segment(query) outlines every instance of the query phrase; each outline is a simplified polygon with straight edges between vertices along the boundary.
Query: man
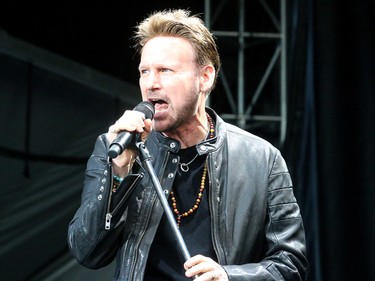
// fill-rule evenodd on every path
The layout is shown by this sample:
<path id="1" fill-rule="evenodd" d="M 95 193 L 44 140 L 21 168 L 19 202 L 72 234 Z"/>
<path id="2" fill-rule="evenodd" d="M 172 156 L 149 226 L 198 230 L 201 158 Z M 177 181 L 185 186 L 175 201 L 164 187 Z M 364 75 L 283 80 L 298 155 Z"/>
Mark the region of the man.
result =
<path id="1" fill-rule="evenodd" d="M 225 122 L 210 108 L 205 107 L 206 98 L 215 85 L 220 66 L 220 60 L 214 39 L 201 20 L 185 10 L 171 10 L 154 13 L 138 25 L 134 38 L 141 57 L 139 67 L 140 78 L 139 82 L 143 100 L 154 104 L 155 114 L 152 121 L 136 110 L 127 110 L 119 120 L 109 128 L 109 132 L 98 137 L 93 153 L 88 162 L 81 204 L 69 226 L 68 241 L 72 253 L 81 264 L 90 268 L 99 268 L 108 264 L 117 256 L 115 280 L 212 280 L 304 280 L 307 267 L 304 230 L 298 205 L 293 194 L 292 183 L 285 163 L 278 150 L 264 140 Z M 176 223 L 192 257 L 184 260 L 149 175 L 139 161 L 137 149 L 131 146 L 115 159 L 108 158 L 108 148 L 120 131 L 137 132 L 145 143 L 152 157 L 153 166 L 176 219 Z"/>

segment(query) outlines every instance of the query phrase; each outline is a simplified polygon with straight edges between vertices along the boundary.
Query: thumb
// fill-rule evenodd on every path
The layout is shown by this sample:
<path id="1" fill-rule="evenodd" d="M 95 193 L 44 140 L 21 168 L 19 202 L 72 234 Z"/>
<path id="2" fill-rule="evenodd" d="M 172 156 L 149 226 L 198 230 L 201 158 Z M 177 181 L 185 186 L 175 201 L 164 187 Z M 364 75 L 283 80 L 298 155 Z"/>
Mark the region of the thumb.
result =
<path id="1" fill-rule="evenodd" d="M 145 125 L 143 129 L 145 130 L 140 134 L 140 138 L 142 142 L 145 142 L 147 139 L 152 130 L 152 121 L 151 119 L 148 119 L 144 120 L 144 122 Z"/>

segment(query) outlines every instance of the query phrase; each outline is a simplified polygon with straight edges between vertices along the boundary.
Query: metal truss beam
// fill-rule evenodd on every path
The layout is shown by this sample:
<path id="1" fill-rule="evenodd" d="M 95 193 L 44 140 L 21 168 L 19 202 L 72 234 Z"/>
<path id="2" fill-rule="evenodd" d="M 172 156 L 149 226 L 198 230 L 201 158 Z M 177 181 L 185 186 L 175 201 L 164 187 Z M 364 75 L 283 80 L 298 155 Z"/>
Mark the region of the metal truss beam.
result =
<path id="1" fill-rule="evenodd" d="M 245 5 L 250 3 L 244 0 L 238 0 L 237 5 L 227 0 L 215 1 L 215 8 L 212 7 L 212 0 L 205 0 L 205 23 L 220 41 L 220 36 L 234 41 L 233 45 L 238 47 L 237 52 L 237 70 L 230 69 L 228 72 L 224 63 L 219 77 L 228 106 L 227 107 L 228 112 L 220 114 L 223 118 L 247 130 L 251 129 L 255 123 L 259 126 L 267 126 L 273 124 L 272 128 L 277 128 L 278 140 L 280 147 L 284 142 L 286 133 L 287 113 L 287 91 L 286 74 L 287 70 L 286 53 L 286 0 L 272 0 L 268 1 L 264 0 L 252 0 L 253 2 L 258 1 L 258 6 L 266 16 L 262 17 L 262 25 L 253 24 L 249 27 L 247 24 L 247 14 L 260 11 L 252 11 Z M 245 62 L 246 56 L 246 51 L 251 44 L 247 43 L 249 39 L 264 39 L 271 43 L 273 50 L 266 59 L 267 65 L 258 69 L 262 69 L 262 74 L 256 84 L 251 87 L 247 84 L 250 80 L 247 71 L 251 67 L 258 67 Z M 238 21 L 236 30 L 218 30 L 214 28 L 217 26 L 224 27 L 228 19 L 228 9 L 237 9 L 239 10 L 234 12 L 238 18 Z M 262 102 L 278 103 L 276 112 L 263 112 L 260 114 L 255 113 L 257 107 Z M 273 87 L 277 93 L 277 101 L 269 101 L 273 97 L 267 96 L 261 100 L 261 96 L 269 94 L 265 90 L 265 86 L 270 83 L 274 83 Z M 246 31 L 246 27 L 255 30 L 262 28 L 267 29 L 264 31 L 260 30 L 255 32 Z M 227 81 L 237 80 L 236 85 L 237 89 L 234 89 L 233 84 Z M 266 56 L 263 52 L 258 56 Z M 276 121 L 279 126 L 274 126 Z M 207 103 L 210 105 L 210 98 Z M 221 52 L 226 51 L 221 48 Z M 247 89 L 252 88 L 251 92 Z"/>

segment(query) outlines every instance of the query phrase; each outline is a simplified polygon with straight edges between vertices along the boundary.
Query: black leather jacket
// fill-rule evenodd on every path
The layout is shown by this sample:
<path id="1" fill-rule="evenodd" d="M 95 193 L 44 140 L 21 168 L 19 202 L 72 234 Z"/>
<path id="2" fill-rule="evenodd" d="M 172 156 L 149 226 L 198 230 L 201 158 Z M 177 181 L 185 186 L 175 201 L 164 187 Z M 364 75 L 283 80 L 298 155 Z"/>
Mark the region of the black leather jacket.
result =
<path id="1" fill-rule="evenodd" d="M 209 201 L 212 217 L 212 239 L 219 263 L 223 266 L 231 280 L 304 280 L 308 264 L 305 254 L 305 235 L 299 208 L 293 192 L 291 179 L 285 162 L 277 149 L 264 140 L 225 122 L 210 109 L 206 108 L 216 123 L 216 138 L 212 141 L 203 141 L 196 146 L 199 154 L 208 154 L 209 172 Z M 80 264 L 90 268 L 99 268 L 109 264 L 117 255 L 117 263 L 115 280 L 142 280 L 149 249 L 163 213 L 162 206 L 148 174 L 140 169 L 136 172 L 127 176 L 116 193 L 111 192 L 112 181 L 111 164 L 107 157 L 108 143 L 104 134 L 98 137 L 92 156 L 88 161 L 81 204 L 70 224 L 68 232 L 68 243 L 71 251 Z M 152 131 L 146 143 L 153 160 L 153 165 L 165 193 L 168 197 L 178 166 L 178 158 L 179 142 Z"/>

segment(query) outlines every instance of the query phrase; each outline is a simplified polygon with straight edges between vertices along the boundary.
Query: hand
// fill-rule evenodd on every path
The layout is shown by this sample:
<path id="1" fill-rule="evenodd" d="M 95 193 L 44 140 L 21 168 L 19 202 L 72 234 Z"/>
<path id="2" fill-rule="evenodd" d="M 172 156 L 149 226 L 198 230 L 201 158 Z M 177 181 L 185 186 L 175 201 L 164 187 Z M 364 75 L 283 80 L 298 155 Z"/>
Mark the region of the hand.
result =
<path id="1" fill-rule="evenodd" d="M 152 121 L 150 119 L 144 120 L 145 116 L 142 112 L 131 110 L 126 110 L 122 116 L 112 125 L 109 127 L 108 134 L 108 140 L 110 143 L 114 140 L 118 133 L 122 131 L 135 132 L 141 133 L 141 138 L 143 142 L 146 138 L 151 131 L 151 125 Z"/>
<path id="2" fill-rule="evenodd" d="M 144 142 L 147 138 L 152 129 L 152 121 L 149 119 L 144 119 L 145 117 L 143 113 L 138 111 L 130 110 L 126 110 L 122 116 L 112 125 L 109 128 L 107 136 L 109 143 L 112 143 L 120 131 L 136 132 L 140 133 L 140 139 Z M 115 164 L 114 165 L 115 171 L 117 175 L 122 176 L 121 177 L 128 173 L 135 160 L 137 153 L 134 148 L 128 148 L 123 151 L 123 153 L 111 161 Z"/>
<path id="3" fill-rule="evenodd" d="M 216 262 L 210 258 L 206 257 L 202 255 L 197 255 L 192 257 L 185 262 L 184 267 L 186 271 L 185 273 L 186 277 L 190 277 L 199 276 L 199 277 L 193 280 L 202 281 L 207 280 L 228 281 L 228 277 L 223 267 Z"/>

